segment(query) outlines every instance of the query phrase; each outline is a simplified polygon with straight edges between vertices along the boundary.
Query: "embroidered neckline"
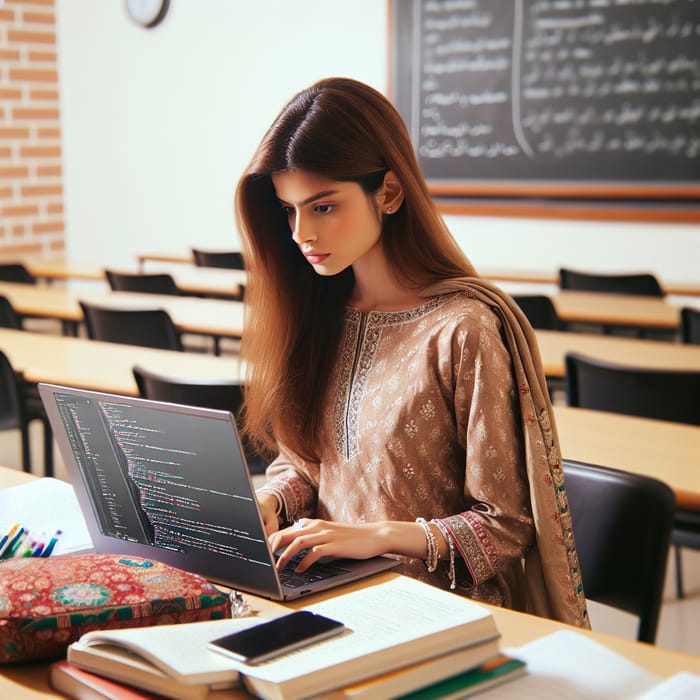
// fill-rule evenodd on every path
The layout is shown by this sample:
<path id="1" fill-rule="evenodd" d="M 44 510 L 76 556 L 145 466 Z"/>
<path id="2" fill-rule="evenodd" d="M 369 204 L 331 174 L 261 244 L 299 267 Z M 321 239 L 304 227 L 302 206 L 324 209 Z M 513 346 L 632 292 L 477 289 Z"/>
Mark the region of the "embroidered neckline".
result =
<path id="1" fill-rule="evenodd" d="M 364 317 L 370 323 L 383 326 L 390 325 L 396 325 L 413 321 L 430 313 L 444 304 L 460 293 L 458 292 L 432 297 L 418 306 L 410 309 L 394 311 L 390 311 L 374 310 L 365 312 L 353 307 L 346 307 L 345 312 L 345 316 L 346 320 L 357 321 Z"/>

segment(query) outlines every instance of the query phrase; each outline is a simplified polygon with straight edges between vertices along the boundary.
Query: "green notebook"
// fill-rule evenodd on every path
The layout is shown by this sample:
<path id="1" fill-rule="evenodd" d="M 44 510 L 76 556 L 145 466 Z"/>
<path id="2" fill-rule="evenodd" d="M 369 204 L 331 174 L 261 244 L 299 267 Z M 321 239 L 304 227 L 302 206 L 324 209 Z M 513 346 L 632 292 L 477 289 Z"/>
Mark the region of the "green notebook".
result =
<path id="1" fill-rule="evenodd" d="M 457 698 L 464 698 L 526 674 L 526 666 L 525 662 L 505 654 L 501 654 L 495 658 L 481 665 L 428 686 L 402 696 L 397 700 L 453 700 Z"/>

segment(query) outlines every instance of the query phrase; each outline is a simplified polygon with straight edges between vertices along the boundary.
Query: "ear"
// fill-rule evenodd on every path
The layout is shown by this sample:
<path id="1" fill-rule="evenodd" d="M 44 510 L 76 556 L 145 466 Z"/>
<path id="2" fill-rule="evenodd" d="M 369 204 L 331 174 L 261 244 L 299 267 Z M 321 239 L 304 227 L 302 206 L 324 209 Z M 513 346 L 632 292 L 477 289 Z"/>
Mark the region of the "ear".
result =
<path id="1" fill-rule="evenodd" d="M 404 194 L 402 186 L 395 174 L 390 170 L 385 174 L 383 183 L 377 192 L 377 204 L 384 215 L 391 215 L 397 212 L 401 205 L 404 199 Z"/>

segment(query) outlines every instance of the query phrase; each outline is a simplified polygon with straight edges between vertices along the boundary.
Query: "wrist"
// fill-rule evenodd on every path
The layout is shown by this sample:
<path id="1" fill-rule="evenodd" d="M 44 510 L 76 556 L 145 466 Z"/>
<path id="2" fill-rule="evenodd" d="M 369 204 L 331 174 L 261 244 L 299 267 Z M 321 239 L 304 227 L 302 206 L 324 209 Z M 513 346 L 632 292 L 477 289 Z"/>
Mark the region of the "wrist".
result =
<path id="1" fill-rule="evenodd" d="M 257 494 L 258 501 L 263 509 L 270 509 L 278 520 L 281 521 L 284 508 L 284 504 L 279 494 L 272 491 L 258 491 Z"/>

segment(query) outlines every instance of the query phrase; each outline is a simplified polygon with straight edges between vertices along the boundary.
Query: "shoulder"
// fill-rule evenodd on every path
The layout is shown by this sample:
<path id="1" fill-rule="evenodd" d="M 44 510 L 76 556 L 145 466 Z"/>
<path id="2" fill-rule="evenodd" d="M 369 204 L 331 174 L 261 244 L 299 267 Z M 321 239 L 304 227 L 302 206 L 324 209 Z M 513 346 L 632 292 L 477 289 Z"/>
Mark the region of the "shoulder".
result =
<path id="1" fill-rule="evenodd" d="M 465 291 L 445 295 L 438 298 L 442 301 L 440 305 L 445 323 L 451 326 L 457 331 L 481 332 L 501 337 L 502 324 L 500 315 L 494 307 L 486 302 Z"/>

